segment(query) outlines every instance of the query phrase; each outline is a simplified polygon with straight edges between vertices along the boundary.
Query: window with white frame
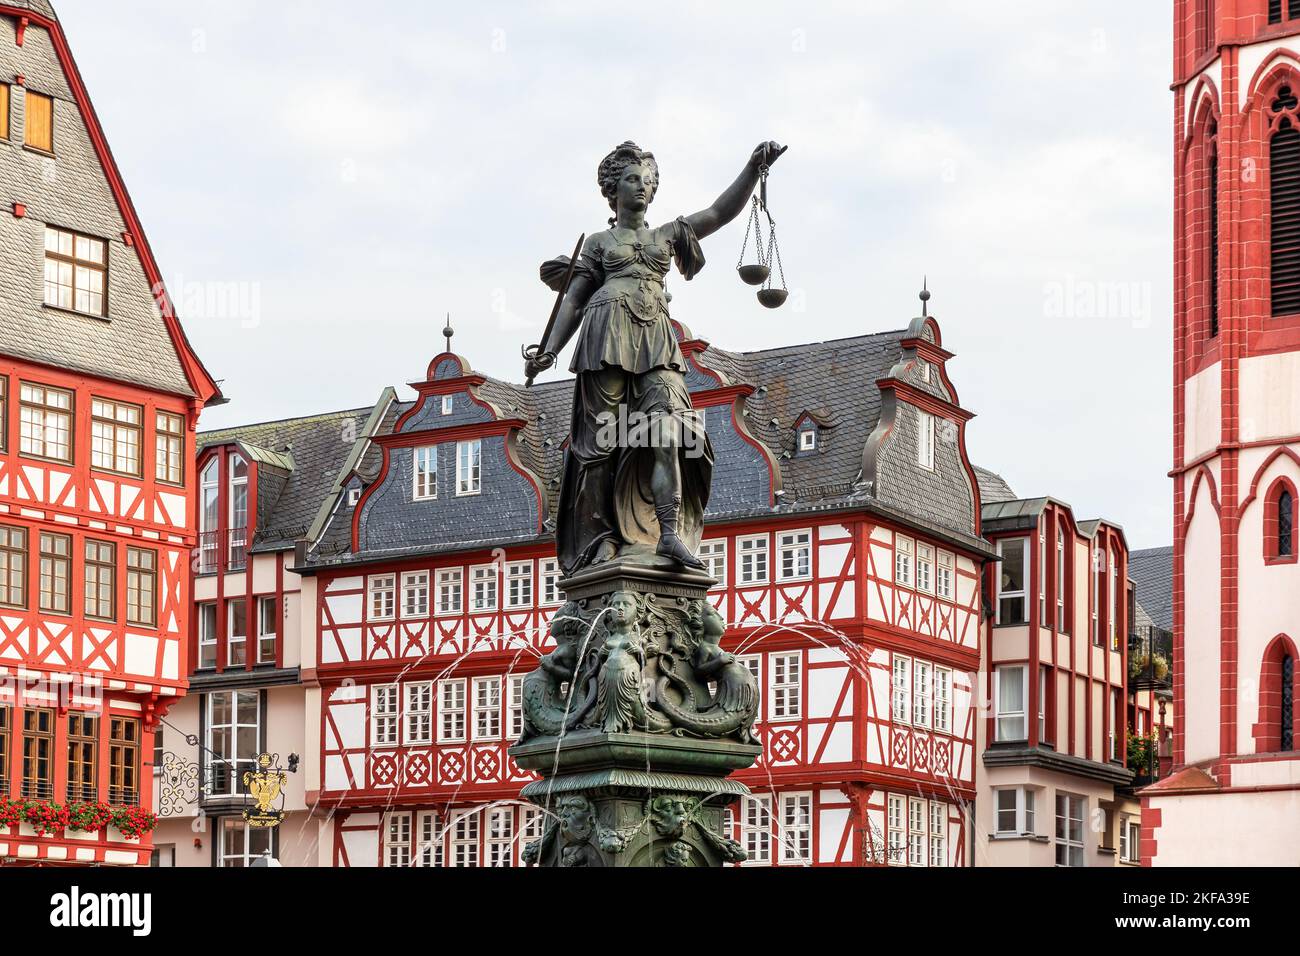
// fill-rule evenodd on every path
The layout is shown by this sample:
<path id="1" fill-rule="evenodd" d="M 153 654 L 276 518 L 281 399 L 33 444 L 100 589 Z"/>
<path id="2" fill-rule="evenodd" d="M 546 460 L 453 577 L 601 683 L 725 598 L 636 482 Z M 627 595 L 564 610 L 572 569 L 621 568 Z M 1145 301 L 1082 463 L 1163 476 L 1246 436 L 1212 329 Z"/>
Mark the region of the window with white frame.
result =
<path id="1" fill-rule="evenodd" d="M 418 841 L 415 848 L 414 865 L 418 867 L 443 867 L 442 840 L 439 830 L 438 815 L 434 810 L 420 812 L 417 816 L 417 831 Z"/>
<path id="2" fill-rule="evenodd" d="M 1127 863 L 1141 863 L 1140 846 L 1140 822 L 1129 815 L 1120 815 L 1119 822 L 1120 860 Z"/>
<path id="3" fill-rule="evenodd" d="M 387 824 L 385 836 L 385 866 L 390 867 L 408 867 L 412 865 L 412 816 L 410 812 L 400 811 L 387 813 Z"/>
<path id="4" fill-rule="evenodd" d="M 533 566 L 531 561 L 526 561 L 506 565 L 506 607 L 512 609 L 527 608 L 533 605 Z"/>
<path id="5" fill-rule="evenodd" d="M 440 616 L 459 615 L 462 611 L 462 568 L 452 568 L 439 570 L 436 577 L 437 583 L 437 598 L 436 613 Z"/>
<path id="6" fill-rule="evenodd" d="M 198 644 L 199 658 L 198 667 L 202 669 L 215 668 L 217 663 L 217 613 L 216 604 L 212 603 L 199 604 L 197 609 L 198 625 Z"/>
<path id="7" fill-rule="evenodd" d="M 514 823 L 512 806 L 493 808 L 487 811 L 485 843 L 485 863 L 487 867 L 494 868 L 511 867 L 513 864 Z"/>
<path id="8" fill-rule="evenodd" d="M 210 767 L 208 794 L 212 796 L 230 796 L 247 792 L 243 779 L 244 773 L 255 769 L 257 757 L 261 751 L 261 692 L 253 691 L 219 691 L 208 694 L 207 750 Z"/>
<path id="9" fill-rule="evenodd" d="M 934 670 L 934 697 L 933 730 L 950 734 L 952 725 L 951 708 L 952 673 L 950 669 L 936 666 Z"/>
<path id="10" fill-rule="evenodd" d="M 911 723 L 911 691 L 912 686 L 911 673 L 911 658 L 895 654 L 893 658 L 892 671 L 892 707 L 891 720 L 896 723 L 907 724 Z"/>
<path id="11" fill-rule="evenodd" d="M 904 587 L 911 587 L 913 583 L 913 569 L 914 543 L 911 538 L 896 535 L 895 546 L 895 583 Z"/>
<path id="12" fill-rule="evenodd" d="M 917 798 L 909 798 L 908 805 L 908 866 L 926 866 L 927 858 L 927 844 L 928 832 L 927 805 L 925 800 Z"/>
<path id="13" fill-rule="evenodd" d="M 1119 716 L 1118 691 L 1112 687 L 1109 692 L 1110 714 L 1108 735 L 1110 760 L 1114 761 L 1119 760 L 1119 745 L 1120 735 L 1118 731 L 1119 723 Z"/>
<path id="14" fill-rule="evenodd" d="M 811 530 L 801 530 L 799 531 L 783 532 L 778 535 L 779 560 L 778 571 L 779 580 L 799 580 L 811 577 Z"/>
<path id="15" fill-rule="evenodd" d="M 916 589 L 925 593 L 934 593 L 934 550 L 932 546 L 918 542 L 916 550 Z"/>
<path id="16" fill-rule="evenodd" d="M 417 501 L 426 500 L 435 500 L 437 496 L 438 450 L 436 446 L 413 449 L 413 499 Z"/>
<path id="17" fill-rule="evenodd" d="M 739 585 L 765 584 L 769 581 L 768 562 L 768 535 L 760 535 L 737 538 L 737 547 L 739 558 Z"/>
<path id="18" fill-rule="evenodd" d="M 466 681 L 462 678 L 439 681 L 439 707 L 438 742 L 464 742 L 466 738 Z"/>
<path id="19" fill-rule="evenodd" d="M 1056 865 L 1066 867 L 1082 867 L 1084 863 L 1083 823 L 1084 813 L 1084 797 L 1058 792 L 1056 796 Z"/>
<path id="20" fill-rule="evenodd" d="M 914 726 L 929 728 L 931 724 L 932 689 L 931 684 L 932 665 L 928 662 L 917 659 L 914 663 L 913 680 L 913 701 L 912 722 Z"/>
<path id="21" fill-rule="evenodd" d="M 274 829 L 261 827 L 252 827 L 241 818 L 236 816 L 220 817 L 220 837 L 218 867 L 223 868 L 242 868 L 251 866 L 255 860 L 272 858 L 273 838 Z"/>
<path id="22" fill-rule="evenodd" d="M 227 606 L 227 667 L 245 667 L 247 662 L 248 628 L 248 611 L 246 599 L 230 599 Z"/>
<path id="23" fill-rule="evenodd" d="M 427 571 L 405 573 L 402 578 L 403 600 L 403 616 L 407 618 L 422 618 L 428 616 L 429 575 Z"/>
<path id="24" fill-rule="evenodd" d="M 754 794 L 744 798 L 741 843 L 748 852 L 747 865 L 771 865 L 772 797 L 767 794 Z"/>
<path id="25" fill-rule="evenodd" d="M 935 420 L 933 415 L 925 412 L 918 412 L 918 426 L 917 459 L 919 465 L 923 468 L 929 470 L 934 470 L 935 464 Z"/>
<path id="26" fill-rule="evenodd" d="M 1020 537 L 997 540 L 997 548 L 1000 559 L 996 624 L 1003 625 L 1022 624 L 1026 622 L 1026 582 L 1028 578 L 1028 566 L 1027 539 Z"/>
<path id="27" fill-rule="evenodd" d="M 501 679 L 497 676 L 475 678 L 473 684 L 474 688 L 473 707 L 474 715 L 473 734 L 474 740 L 492 740 L 499 739 L 501 735 Z"/>
<path id="28" fill-rule="evenodd" d="M 762 655 L 758 654 L 737 656 L 737 663 L 746 668 L 750 673 L 754 681 L 754 687 L 763 687 L 762 668 Z"/>
<path id="29" fill-rule="evenodd" d="M 1026 713 L 1027 688 L 1026 683 L 1026 667 L 1022 665 L 1006 665 L 995 668 L 996 696 L 996 713 L 995 724 L 997 742 L 1027 740 Z"/>
<path id="30" fill-rule="evenodd" d="M 452 414 L 454 409 L 454 397 L 451 395 L 443 395 L 441 403 L 441 414 L 445 416 Z"/>
<path id="31" fill-rule="evenodd" d="M 372 576 L 368 579 L 369 601 L 369 620 L 391 620 L 395 613 L 395 575 L 391 574 Z"/>
<path id="32" fill-rule="evenodd" d="M 1001 836 L 1011 836 L 1034 835 L 1036 831 L 1035 816 L 1035 791 L 1022 787 L 997 789 L 994 793 L 995 833 Z"/>
<path id="33" fill-rule="evenodd" d="M 1064 529 L 1058 526 L 1057 535 L 1056 571 L 1055 587 L 1057 630 L 1062 633 L 1067 633 L 1069 629 L 1066 617 L 1066 605 L 1065 598 L 1069 585 L 1066 574 L 1066 543 Z"/>
<path id="34" fill-rule="evenodd" d="M 1040 664 L 1039 673 L 1039 687 L 1037 711 L 1038 731 L 1038 738 L 1040 742 L 1047 742 L 1047 720 L 1049 681 L 1049 667 Z"/>
<path id="35" fill-rule="evenodd" d="M 811 864 L 811 831 L 812 827 L 811 794 L 784 794 L 781 798 L 781 810 L 782 822 L 780 838 L 781 848 L 781 862 L 788 864 Z"/>
<path id="36" fill-rule="evenodd" d="M 1118 562 L 1112 557 L 1109 562 L 1109 582 L 1108 597 L 1110 601 L 1107 618 L 1108 622 L 1109 648 L 1113 651 L 1119 650 L 1118 633 L 1118 622 L 1120 618 L 1120 610 L 1121 594 L 1119 590 L 1117 580 Z"/>
<path id="37" fill-rule="evenodd" d="M 557 559 L 541 559 L 540 566 L 541 602 L 542 606 L 553 606 L 562 603 L 563 596 L 559 584 L 562 573 Z"/>
<path id="38" fill-rule="evenodd" d="M 510 674 L 506 676 L 507 699 L 507 737 L 512 740 L 517 740 L 522 736 L 524 728 L 523 695 L 523 686 L 524 674 Z"/>
<path id="39" fill-rule="evenodd" d="M 1099 627 L 1099 607 L 1104 578 L 1104 554 L 1100 548 L 1093 550 L 1092 556 L 1093 572 L 1093 584 L 1090 605 L 1090 616 L 1091 638 L 1094 646 L 1101 646 L 1101 641 Z"/>
<path id="40" fill-rule="evenodd" d="M 718 589 L 726 587 L 726 539 L 715 539 L 701 542 L 697 556 L 705 565 L 707 574 L 718 582 L 713 588 Z"/>
<path id="41" fill-rule="evenodd" d="M 953 553 L 942 550 L 938 550 L 937 555 L 936 578 L 935 594 L 940 598 L 952 602 L 954 595 L 953 585 L 955 557 Z"/>
<path id="42" fill-rule="evenodd" d="M 543 815 L 541 810 L 535 807 L 521 807 L 520 812 L 520 831 L 521 835 L 519 843 L 520 847 L 525 847 L 530 843 L 540 840 L 543 834 Z"/>
<path id="43" fill-rule="evenodd" d="M 1048 626 L 1046 598 L 1046 583 L 1048 571 L 1048 566 L 1046 562 L 1046 531 L 1045 525 L 1040 527 L 1038 535 L 1038 617 L 1039 625 L 1043 627 Z"/>
<path id="44" fill-rule="evenodd" d="M 427 745 L 432 743 L 432 735 L 433 687 L 431 682 L 414 682 L 405 684 L 404 742 L 408 745 Z"/>
<path id="45" fill-rule="evenodd" d="M 481 491 L 481 465 L 482 461 L 481 440 L 470 440 L 457 443 L 457 496 L 478 495 Z"/>
<path id="46" fill-rule="evenodd" d="M 770 659 L 771 671 L 769 719 L 775 721 L 785 721 L 798 719 L 801 715 L 801 656 L 799 652 L 773 654 Z"/>
<path id="47" fill-rule="evenodd" d="M 888 863 L 892 865 L 905 865 L 907 857 L 907 840 L 906 799 L 899 794 L 887 794 L 887 843 Z"/>
<path id="48" fill-rule="evenodd" d="M 807 428 L 799 432 L 799 451 L 812 451 L 816 449 L 816 443 L 817 433 L 815 428 Z"/>
<path id="49" fill-rule="evenodd" d="M 397 684 L 378 684 L 371 686 L 371 700 L 370 704 L 371 722 L 371 747 L 395 746 L 398 742 L 399 704 L 399 689 Z"/>
<path id="50" fill-rule="evenodd" d="M 450 854 L 452 866 L 460 868 L 479 866 L 479 848 L 480 814 L 476 812 L 462 813 L 452 824 Z"/>
<path id="51" fill-rule="evenodd" d="M 498 571 L 496 565 L 474 566 L 472 573 L 471 612 L 488 612 L 497 610 L 497 597 Z"/>
<path id="52" fill-rule="evenodd" d="M 262 664 L 272 664 L 276 662 L 279 619 L 280 615 L 278 598 L 272 595 L 257 598 L 258 614 L 258 640 L 257 663 Z"/>

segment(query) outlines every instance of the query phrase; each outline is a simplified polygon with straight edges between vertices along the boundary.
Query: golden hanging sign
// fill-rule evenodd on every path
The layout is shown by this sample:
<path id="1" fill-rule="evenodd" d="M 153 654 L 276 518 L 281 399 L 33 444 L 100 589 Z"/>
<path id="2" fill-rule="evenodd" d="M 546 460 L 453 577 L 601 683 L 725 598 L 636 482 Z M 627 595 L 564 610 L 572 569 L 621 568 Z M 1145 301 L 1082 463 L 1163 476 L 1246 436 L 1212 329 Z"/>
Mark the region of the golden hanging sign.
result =
<path id="1" fill-rule="evenodd" d="M 243 818 L 250 826 L 268 828 L 279 826 L 285 815 L 283 808 L 284 788 L 287 777 L 286 771 L 273 766 L 275 758 L 272 754 L 262 753 L 257 757 L 257 771 L 246 771 L 243 775 L 243 784 L 258 805 L 243 811 Z M 279 799 L 280 803 L 278 807 L 271 806 Z"/>

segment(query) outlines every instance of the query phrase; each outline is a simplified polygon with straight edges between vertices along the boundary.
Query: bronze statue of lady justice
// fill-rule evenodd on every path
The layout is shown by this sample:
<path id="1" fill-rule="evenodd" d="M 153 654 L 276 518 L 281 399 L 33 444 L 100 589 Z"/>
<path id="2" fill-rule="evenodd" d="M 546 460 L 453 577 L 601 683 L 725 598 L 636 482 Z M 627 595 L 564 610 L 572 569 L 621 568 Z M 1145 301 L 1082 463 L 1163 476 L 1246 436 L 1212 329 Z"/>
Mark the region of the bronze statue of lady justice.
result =
<path id="1" fill-rule="evenodd" d="M 739 176 L 708 209 L 650 228 L 645 218 L 660 181 L 654 155 L 627 141 L 606 156 L 598 168 L 598 184 L 614 212 L 609 229 L 587 239 L 575 261 L 563 258 L 542 265 L 542 279 L 560 295 L 542 343 L 525 349 L 527 380 L 550 368 L 576 332 L 579 337 L 570 369 L 576 376 L 570 439 L 565 455 L 556 533 L 559 561 L 568 576 L 621 555 L 659 556 L 691 569 L 705 568 L 696 555 L 709 496 L 713 457 L 701 416 L 694 411 L 685 381 L 687 365 L 671 325 L 664 282 L 672 260 L 688 282 L 705 264 L 699 242 L 739 216 L 765 172 L 786 149 L 771 141 L 756 147 Z"/>

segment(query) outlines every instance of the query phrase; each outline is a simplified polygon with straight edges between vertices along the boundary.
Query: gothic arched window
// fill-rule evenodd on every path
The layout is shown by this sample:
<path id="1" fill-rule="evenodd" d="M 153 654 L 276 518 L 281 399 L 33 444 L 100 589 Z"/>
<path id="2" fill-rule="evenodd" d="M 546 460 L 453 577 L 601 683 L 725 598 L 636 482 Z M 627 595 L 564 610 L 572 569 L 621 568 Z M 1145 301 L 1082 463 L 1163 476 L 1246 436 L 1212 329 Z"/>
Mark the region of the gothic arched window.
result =
<path id="1" fill-rule="evenodd" d="M 1294 660 L 1289 654 L 1282 657 L 1281 676 L 1280 750 L 1289 751 L 1293 750 L 1294 676 Z"/>
<path id="2" fill-rule="evenodd" d="M 1209 227 L 1207 275 L 1208 279 L 1209 333 L 1212 338 L 1219 334 L 1219 248 L 1218 175 L 1217 124 L 1212 121 L 1209 127 L 1209 144 L 1206 177 Z"/>
<path id="3" fill-rule="evenodd" d="M 1290 85 L 1281 87 L 1271 107 L 1273 132 L 1270 141 L 1271 292 L 1272 296 L 1272 315 L 1279 316 L 1300 313 L 1300 130 L 1297 126 L 1296 108 L 1300 103 Z"/>
<path id="4" fill-rule="evenodd" d="M 1295 555 L 1294 529 L 1294 498 L 1290 491 L 1284 489 L 1279 493 L 1277 503 L 1277 546 L 1276 551 L 1278 557 L 1289 557 Z"/>

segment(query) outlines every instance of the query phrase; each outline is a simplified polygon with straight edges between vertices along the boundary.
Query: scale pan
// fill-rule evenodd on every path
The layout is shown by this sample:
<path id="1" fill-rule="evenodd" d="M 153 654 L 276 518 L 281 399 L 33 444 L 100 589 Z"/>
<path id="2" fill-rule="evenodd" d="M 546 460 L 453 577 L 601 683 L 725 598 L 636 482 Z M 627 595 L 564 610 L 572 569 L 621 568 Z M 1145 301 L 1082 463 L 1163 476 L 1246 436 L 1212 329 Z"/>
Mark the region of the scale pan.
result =
<path id="1" fill-rule="evenodd" d="M 757 293 L 757 297 L 760 303 L 765 307 L 771 309 L 775 309 L 781 307 L 786 301 L 788 297 L 788 291 L 781 289 L 762 289 Z"/>
<path id="2" fill-rule="evenodd" d="M 749 264 L 738 267 L 738 272 L 743 282 L 752 286 L 758 286 L 763 284 L 768 278 L 770 274 L 770 268 L 760 264 Z"/>

